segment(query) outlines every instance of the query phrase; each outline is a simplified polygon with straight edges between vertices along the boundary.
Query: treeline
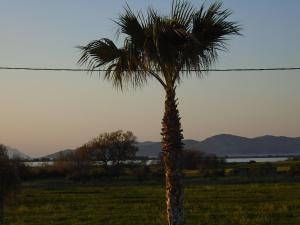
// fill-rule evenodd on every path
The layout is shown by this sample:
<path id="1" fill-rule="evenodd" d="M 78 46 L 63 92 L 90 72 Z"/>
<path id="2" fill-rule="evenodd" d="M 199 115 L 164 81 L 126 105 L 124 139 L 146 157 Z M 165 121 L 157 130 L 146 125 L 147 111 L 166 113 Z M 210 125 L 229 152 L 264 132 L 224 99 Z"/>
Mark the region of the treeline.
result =
<path id="1" fill-rule="evenodd" d="M 155 179 L 163 180 L 164 174 L 164 167 L 162 158 L 160 156 L 156 165 L 147 165 L 148 158 L 139 159 L 140 164 L 135 164 L 133 160 L 137 159 L 136 153 L 138 150 L 136 136 L 130 131 L 123 132 L 122 129 L 114 132 L 100 134 L 99 136 L 84 144 L 73 151 L 65 154 L 61 154 L 54 162 L 52 166 L 32 167 L 22 168 L 21 173 L 22 179 L 26 180 L 50 178 L 65 178 L 77 181 L 86 181 L 104 179 L 111 179 L 123 177 L 140 181 Z M 196 150 L 184 150 L 182 160 L 184 170 L 185 169 L 199 170 L 203 176 L 207 176 L 222 175 L 223 171 L 224 161 L 220 160 L 214 155 L 210 154 L 206 154 Z"/>
<path id="2" fill-rule="evenodd" d="M 111 164 L 100 162 L 102 163 L 95 163 L 95 159 L 88 153 L 90 152 L 82 149 L 84 148 L 80 148 L 71 154 L 60 157 L 54 161 L 53 165 L 47 165 L 40 167 L 27 167 L 22 169 L 21 178 L 25 180 L 52 178 L 65 178 L 70 180 L 83 182 L 88 181 L 95 181 L 117 179 L 123 178 L 127 180 L 135 180 L 140 182 L 147 181 L 163 181 L 164 175 L 164 167 L 162 159 L 154 160 L 159 163 L 147 165 L 149 159 L 139 160 L 140 163 L 125 163 L 121 160 L 111 161 Z M 219 176 L 224 176 L 224 168 L 225 162 L 214 155 L 208 155 L 196 150 L 184 150 L 183 155 L 183 168 L 187 170 L 196 170 L 200 176 L 204 177 Z M 130 158 L 126 158 L 128 161 Z"/>

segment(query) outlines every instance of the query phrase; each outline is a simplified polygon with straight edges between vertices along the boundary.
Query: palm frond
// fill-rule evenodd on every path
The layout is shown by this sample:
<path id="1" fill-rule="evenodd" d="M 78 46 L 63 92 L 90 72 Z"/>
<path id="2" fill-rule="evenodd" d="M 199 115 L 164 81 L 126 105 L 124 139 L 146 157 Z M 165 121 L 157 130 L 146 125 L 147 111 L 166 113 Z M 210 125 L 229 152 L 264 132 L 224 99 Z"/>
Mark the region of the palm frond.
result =
<path id="1" fill-rule="evenodd" d="M 78 47 L 81 51 L 81 56 L 78 62 L 81 65 L 85 64 L 87 65 L 89 69 L 93 70 L 100 67 L 110 63 L 115 60 L 119 57 L 121 53 L 120 51 L 114 43 L 110 39 L 102 38 L 104 39 L 96 40 L 91 42 L 85 46 L 78 46 Z"/>
<path id="2" fill-rule="evenodd" d="M 134 88 L 143 86 L 147 81 L 148 77 L 139 66 L 137 60 L 133 59 L 133 57 L 130 53 L 130 50 L 127 48 L 125 48 L 120 50 L 121 52 L 120 57 L 113 63 L 108 66 L 105 73 L 104 77 L 107 81 L 108 80 L 112 81 L 113 85 L 115 88 L 123 90 L 123 89 L 128 87 L 132 87 Z"/>
<path id="3" fill-rule="evenodd" d="M 227 18 L 232 14 L 228 9 L 222 10 L 222 3 L 212 3 L 205 12 L 203 4 L 198 12 L 196 12 L 193 18 L 193 26 L 192 33 L 194 37 L 198 40 L 200 45 L 207 49 L 212 48 L 211 51 L 218 50 L 226 50 L 226 41 L 230 35 L 240 35 L 240 31 L 241 29 L 239 25 L 235 22 L 227 21 Z"/>
<path id="4" fill-rule="evenodd" d="M 192 6 L 190 2 L 183 0 L 173 0 L 172 3 L 171 15 L 171 19 L 174 20 L 178 21 L 186 30 L 189 30 L 191 25 L 192 18 L 195 11 L 194 7 Z"/>
<path id="5" fill-rule="evenodd" d="M 127 35 L 127 37 L 132 39 L 132 42 L 139 46 L 142 46 L 144 38 L 143 23 L 140 22 L 143 17 L 142 13 L 135 15 L 131 9 L 127 4 L 125 8 L 124 6 L 124 12 L 120 14 L 118 19 L 114 21 L 118 26 L 119 27 L 117 31 L 117 33 L 122 33 L 126 35 Z"/>
<path id="6" fill-rule="evenodd" d="M 182 68 L 180 69 L 187 71 L 187 74 L 191 74 L 191 71 L 201 76 L 203 75 L 202 70 L 207 70 L 218 58 L 218 51 L 222 51 L 226 50 L 226 42 L 231 35 L 241 35 L 240 32 L 241 28 L 236 22 L 232 22 L 227 20 L 231 13 L 229 10 L 222 10 L 222 4 L 217 2 L 212 4 L 205 11 L 204 5 L 201 6 L 199 10 L 195 12 L 192 18 L 192 29 L 186 41 L 186 44 L 181 56 L 181 62 Z"/>
<path id="7" fill-rule="evenodd" d="M 122 90 L 125 86 L 140 87 L 145 83 L 147 78 L 144 74 L 139 67 L 139 62 L 136 57 L 137 57 L 134 46 L 131 45 L 131 41 L 127 41 L 127 43 L 123 48 L 119 49 L 111 40 L 107 39 L 100 39 L 92 42 L 85 46 L 78 46 L 82 51 L 82 53 L 78 63 L 82 65 L 86 64 L 89 69 L 93 71 L 94 70 L 101 67 L 104 67 L 106 71 L 103 79 L 111 80 L 114 86 Z"/>

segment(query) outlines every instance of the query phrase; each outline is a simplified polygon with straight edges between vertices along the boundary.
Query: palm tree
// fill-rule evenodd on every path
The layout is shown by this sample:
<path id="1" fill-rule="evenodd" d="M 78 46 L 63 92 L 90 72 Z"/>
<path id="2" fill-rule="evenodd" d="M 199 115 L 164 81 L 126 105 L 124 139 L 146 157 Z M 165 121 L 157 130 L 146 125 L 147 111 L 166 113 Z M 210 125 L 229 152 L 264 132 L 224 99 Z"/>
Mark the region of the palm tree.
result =
<path id="1" fill-rule="evenodd" d="M 183 208 L 183 188 L 181 183 L 182 171 L 182 161 L 181 163 L 183 145 L 182 141 L 183 137 L 178 109 L 178 101 L 176 97 L 176 87 L 180 84 L 183 77 L 191 75 L 202 76 L 203 70 L 207 70 L 217 59 L 219 50 L 226 50 L 226 40 L 230 35 L 240 35 L 240 27 L 236 22 L 226 21 L 231 14 L 230 10 L 222 10 L 222 3 L 213 3 L 206 10 L 203 4 L 198 10 L 185 0 L 173 0 L 171 13 L 163 17 L 154 9 L 150 7 L 146 13 L 133 13 L 128 4 L 115 22 L 118 26 L 117 33 L 124 37 L 124 43 L 122 47 L 118 47 L 108 38 L 92 41 L 88 45 L 79 47 L 82 51 L 81 57 L 78 61 L 79 65 L 86 64 L 91 71 L 99 69 L 105 70 L 104 79 L 112 81 L 113 86 L 122 90 L 126 87 L 142 87 L 149 79 L 154 78 L 161 84 L 166 94 L 164 115 L 162 121 L 162 133 L 163 155 L 165 167 L 167 215 L 169 225 L 184 225 Z"/>

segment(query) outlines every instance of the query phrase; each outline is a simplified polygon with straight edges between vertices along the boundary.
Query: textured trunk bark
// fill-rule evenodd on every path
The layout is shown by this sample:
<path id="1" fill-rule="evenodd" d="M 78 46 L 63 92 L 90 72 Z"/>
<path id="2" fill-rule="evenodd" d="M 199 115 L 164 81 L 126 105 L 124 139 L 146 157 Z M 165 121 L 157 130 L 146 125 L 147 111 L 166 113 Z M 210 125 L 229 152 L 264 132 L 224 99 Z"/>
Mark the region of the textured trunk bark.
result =
<path id="1" fill-rule="evenodd" d="M 0 225 L 4 225 L 4 202 L 3 195 L 2 197 L 0 193 Z"/>
<path id="2" fill-rule="evenodd" d="M 183 206 L 183 202 L 184 196 L 183 189 L 181 181 L 182 175 L 182 155 L 183 145 L 182 141 L 183 137 L 182 132 L 179 114 L 177 107 L 177 101 L 175 91 L 176 89 L 166 90 L 165 109 L 164 116 L 162 122 L 162 133 L 163 155 L 165 169 L 166 189 L 166 195 L 167 217 L 169 225 L 184 225 Z"/>

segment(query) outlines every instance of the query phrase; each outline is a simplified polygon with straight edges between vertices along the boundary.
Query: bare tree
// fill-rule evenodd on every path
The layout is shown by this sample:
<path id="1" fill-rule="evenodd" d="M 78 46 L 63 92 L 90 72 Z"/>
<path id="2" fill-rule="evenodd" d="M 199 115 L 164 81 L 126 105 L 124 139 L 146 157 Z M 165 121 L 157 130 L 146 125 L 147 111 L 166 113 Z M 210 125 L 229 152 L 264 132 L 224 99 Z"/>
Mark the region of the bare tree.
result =
<path id="1" fill-rule="evenodd" d="M 97 137 L 88 143 L 87 145 L 91 153 L 97 160 L 102 161 L 106 168 L 108 161 L 112 161 L 115 165 L 120 166 L 121 161 L 131 159 L 134 157 L 138 149 L 136 146 L 136 138 L 131 131 L 123 132 L 122 129 L 114 132 L 101 134 Z"/>
<path id="2" fill-rule="evenodd" d="M 109 133 L 105 133 L 101 134 L 88 143 L 87 144 L 87 145 L 90 150 L 90 152 L 94 159 L 103 163 L 105 168 L 107 168 L 108 162 L 110 159 L 111 140 L 110 135 Z"/>
<path id="3" fill-rule="evenodd" d="M 84 170 L 90 167 L 92 163 L 92 158 L 89 151 L 90 151 L 87 145 L 86 144 L 80 147 L 75 150 L 74 151 L 72 155 L 71 153 L 71 159 L 75 164 L 75 168 L 78 170 Z"/>
<path id="4" fill-rule="evenodd" d="M 135 155 L 138 150 L 139 149 L 135 146 L 136 142 L 136 138 L 131 131 L 124 132 L 120 130 L 119 131 L 113 132 L 111 134 L 111 144 L 110 157 L 114 164 L 118 166 L 120 165 L 121 161 L 132 159 Z"/>

